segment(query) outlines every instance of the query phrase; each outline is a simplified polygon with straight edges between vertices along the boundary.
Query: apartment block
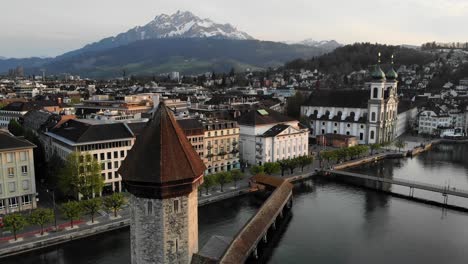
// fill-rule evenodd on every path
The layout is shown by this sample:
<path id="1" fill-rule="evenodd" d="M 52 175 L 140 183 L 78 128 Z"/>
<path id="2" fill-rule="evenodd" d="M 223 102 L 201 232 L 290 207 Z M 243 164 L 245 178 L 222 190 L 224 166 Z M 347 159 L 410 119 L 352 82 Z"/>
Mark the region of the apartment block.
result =
<path id="1" fill-rule="evenodd" d="M 0 130 L 0 215 L 20 211 L 32 209 L 36 207 L 36 190 L 34 164 L 33 150 L 36 146 L 30 142 L 24 139 L 16 137 L 6 131 Z"/>

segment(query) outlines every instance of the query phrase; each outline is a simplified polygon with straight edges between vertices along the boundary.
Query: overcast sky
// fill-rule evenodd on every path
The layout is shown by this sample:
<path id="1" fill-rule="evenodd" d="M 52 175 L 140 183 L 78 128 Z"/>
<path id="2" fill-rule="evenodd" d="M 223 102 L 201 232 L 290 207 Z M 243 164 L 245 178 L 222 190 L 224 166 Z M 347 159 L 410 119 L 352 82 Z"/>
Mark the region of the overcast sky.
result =
<path id="1" fill-rule="evenodd" d="M 123 32 L 137 25 L 144 25 L 160 13 L 172 14 L 178 10 L 189 11 L 202 18 L 209 18 L 218 23 L 230 23 L 258 39 L 278 41 L 293 41 L 311 38 L 318 40 L 333 39 L 345 44 L 365 41 L 392 44 L 420 44 L 427 41 L 468 41 L 468 0 L 320 0 L 189 0 L 82 0 L 78 1 L 64 0 L 14 0 L 1 3 L 0 28 L 0 56 L 11 57 L 42 56 L 55 56 L 83 46 L 88 43 Z"/>

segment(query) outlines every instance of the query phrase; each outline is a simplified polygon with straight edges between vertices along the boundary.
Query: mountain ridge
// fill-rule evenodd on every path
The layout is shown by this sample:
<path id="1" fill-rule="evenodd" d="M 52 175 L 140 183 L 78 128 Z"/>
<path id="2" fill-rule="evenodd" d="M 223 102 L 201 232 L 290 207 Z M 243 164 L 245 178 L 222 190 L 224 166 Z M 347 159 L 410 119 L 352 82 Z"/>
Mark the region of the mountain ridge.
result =
<path id="1" fill-rule="evenodd" d="M 55 60 L 41 66 L 46 69 L 48 73 L 56 73 L 65 72 L 90 77 L 98 78 L 119 77 L 124 69 L 128 74 L 139 75 L 149 75 L 165 73 L 176 71 L 186 74 L 195 74 L 210 71 L 228 71 L 233 67 L 240 71 L 249 68 L 253 70 L 261 70 L 270 67 L 276 67 L 281 66 L 292 58 L 309 58 L 320 55 L 326 52 L 318 48 L 301 45 L 289 45 L 277 42 L 253 40 L 241 40 L 206 38 L 167 38 L 165 39 L 150 39 L 137 41 L 130 44 L 100 51 L 87 51 L 80 54 Z M 38 67 L 27 72 L 36 75 L 39 71 Z"/>
<path id="2" fill-rule="evenodd" d="M 98 41 L 86 45 L 80 49 L 68 52 L 57 57 L 67 57 L 79 54 L 88 51 L 97 51 L 127 45 L 137 41 L 149 39 L 178 38 L 202 38 L 237 39 L 242 40 L 255 39 L 247 33 L 238 30 L 230 24 L 224 24 L 216 23 L 207 18 L 201 18 L 188 11 L 179 11 L 171 15 L 163 14 L 157 15 L 153 20 L 142 26 L 137 26 L 115 36 L 107 37 Z"/>

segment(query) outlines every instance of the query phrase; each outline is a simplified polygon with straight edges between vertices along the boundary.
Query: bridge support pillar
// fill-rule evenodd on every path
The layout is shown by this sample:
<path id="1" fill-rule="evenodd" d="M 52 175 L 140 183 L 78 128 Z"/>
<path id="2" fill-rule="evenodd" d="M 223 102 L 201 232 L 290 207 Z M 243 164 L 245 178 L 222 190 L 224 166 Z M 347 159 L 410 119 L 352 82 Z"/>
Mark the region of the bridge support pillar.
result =
<path id="1" fill-rule="evenodd" d="M 264 234 L 266 235 L 264 235 L 262 240 L 263 240 L 264 243 L 267 243 L 267 233 Z"/>
<path id="2" fill-rule="evenodd" d="M 272 229 L 275 230 L 276 230 L 276 221 L 277 220 L 273 221 L 272 225 Z"/>
<path id="3" fill-rule="evenodd" d="M 412 199 L 414 195 L 414 188 L 412 187 L 410 187 L 409 195 Z"/>
<path id="4" fill-rule="evenodd" d="M 252 255 L 254 259 L 258 259 L 258 252 L 257 247 L 253 250 Z"/>

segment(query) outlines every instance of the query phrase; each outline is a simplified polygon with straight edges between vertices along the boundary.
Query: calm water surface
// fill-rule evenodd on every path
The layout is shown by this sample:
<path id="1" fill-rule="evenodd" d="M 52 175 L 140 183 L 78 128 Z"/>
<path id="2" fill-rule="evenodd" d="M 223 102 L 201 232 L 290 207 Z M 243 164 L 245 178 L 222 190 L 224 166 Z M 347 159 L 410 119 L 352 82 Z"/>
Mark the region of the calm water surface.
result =
<path id="1" fill-rule="evenodd" d="M 295 198 L 290 220 L 285 225 L 284 233 L 267 248 L 266 262 L 273 263 L 409 263 L 439 264 L 444 263 L 464 264 L 468 263 L 468 214 L 406 200 L 344 184 L 324 182 L 309 180 L 295 185 Z M 383 172 L 389 177 L 410 177 L 414 180 L 442 184 L 450 178 L 450 184 L 468 190 L 468 161 L 462 158 L 467 154 L 468 147 L 464 145 L 441 145 L 432 151 L 412 159 L 399 161 L 395 160 L 374 164 L 363 168 L 366 173 Z M 1 261 L 2 264 L 37 263 L 129 263 L 129 229 L 123 230 L 72 242 L 57 247 L 23 255 Z M 261 199 L 249 195 L 238 198 L 202 207 L 199 211 L 200 245 L 203 245 L 212 234 L 233 236 L 255 212 L 261 204 Z"/>
<path id="2" fill-rule="evenodd" d="M 348 169 L 350 171 L 376 176 L 388 178 L 399 178 L 453 188 L 465 190 L 468 192 L 468 144 L 442 144 L 436 146 L 431 150 L 413 158 L 386 160 L 362 166 L 356 168 Z M 441 194 L 420 190 L 415 190 L 414 195 L 417 197 L 443 202 L 443 197 Z M 450 196 L 448 198 L 448 203 L 468 208 L 468 199 Z M 390 191 L 407 195 L 410 188 L 401 186 L 392 186 Z"/>

